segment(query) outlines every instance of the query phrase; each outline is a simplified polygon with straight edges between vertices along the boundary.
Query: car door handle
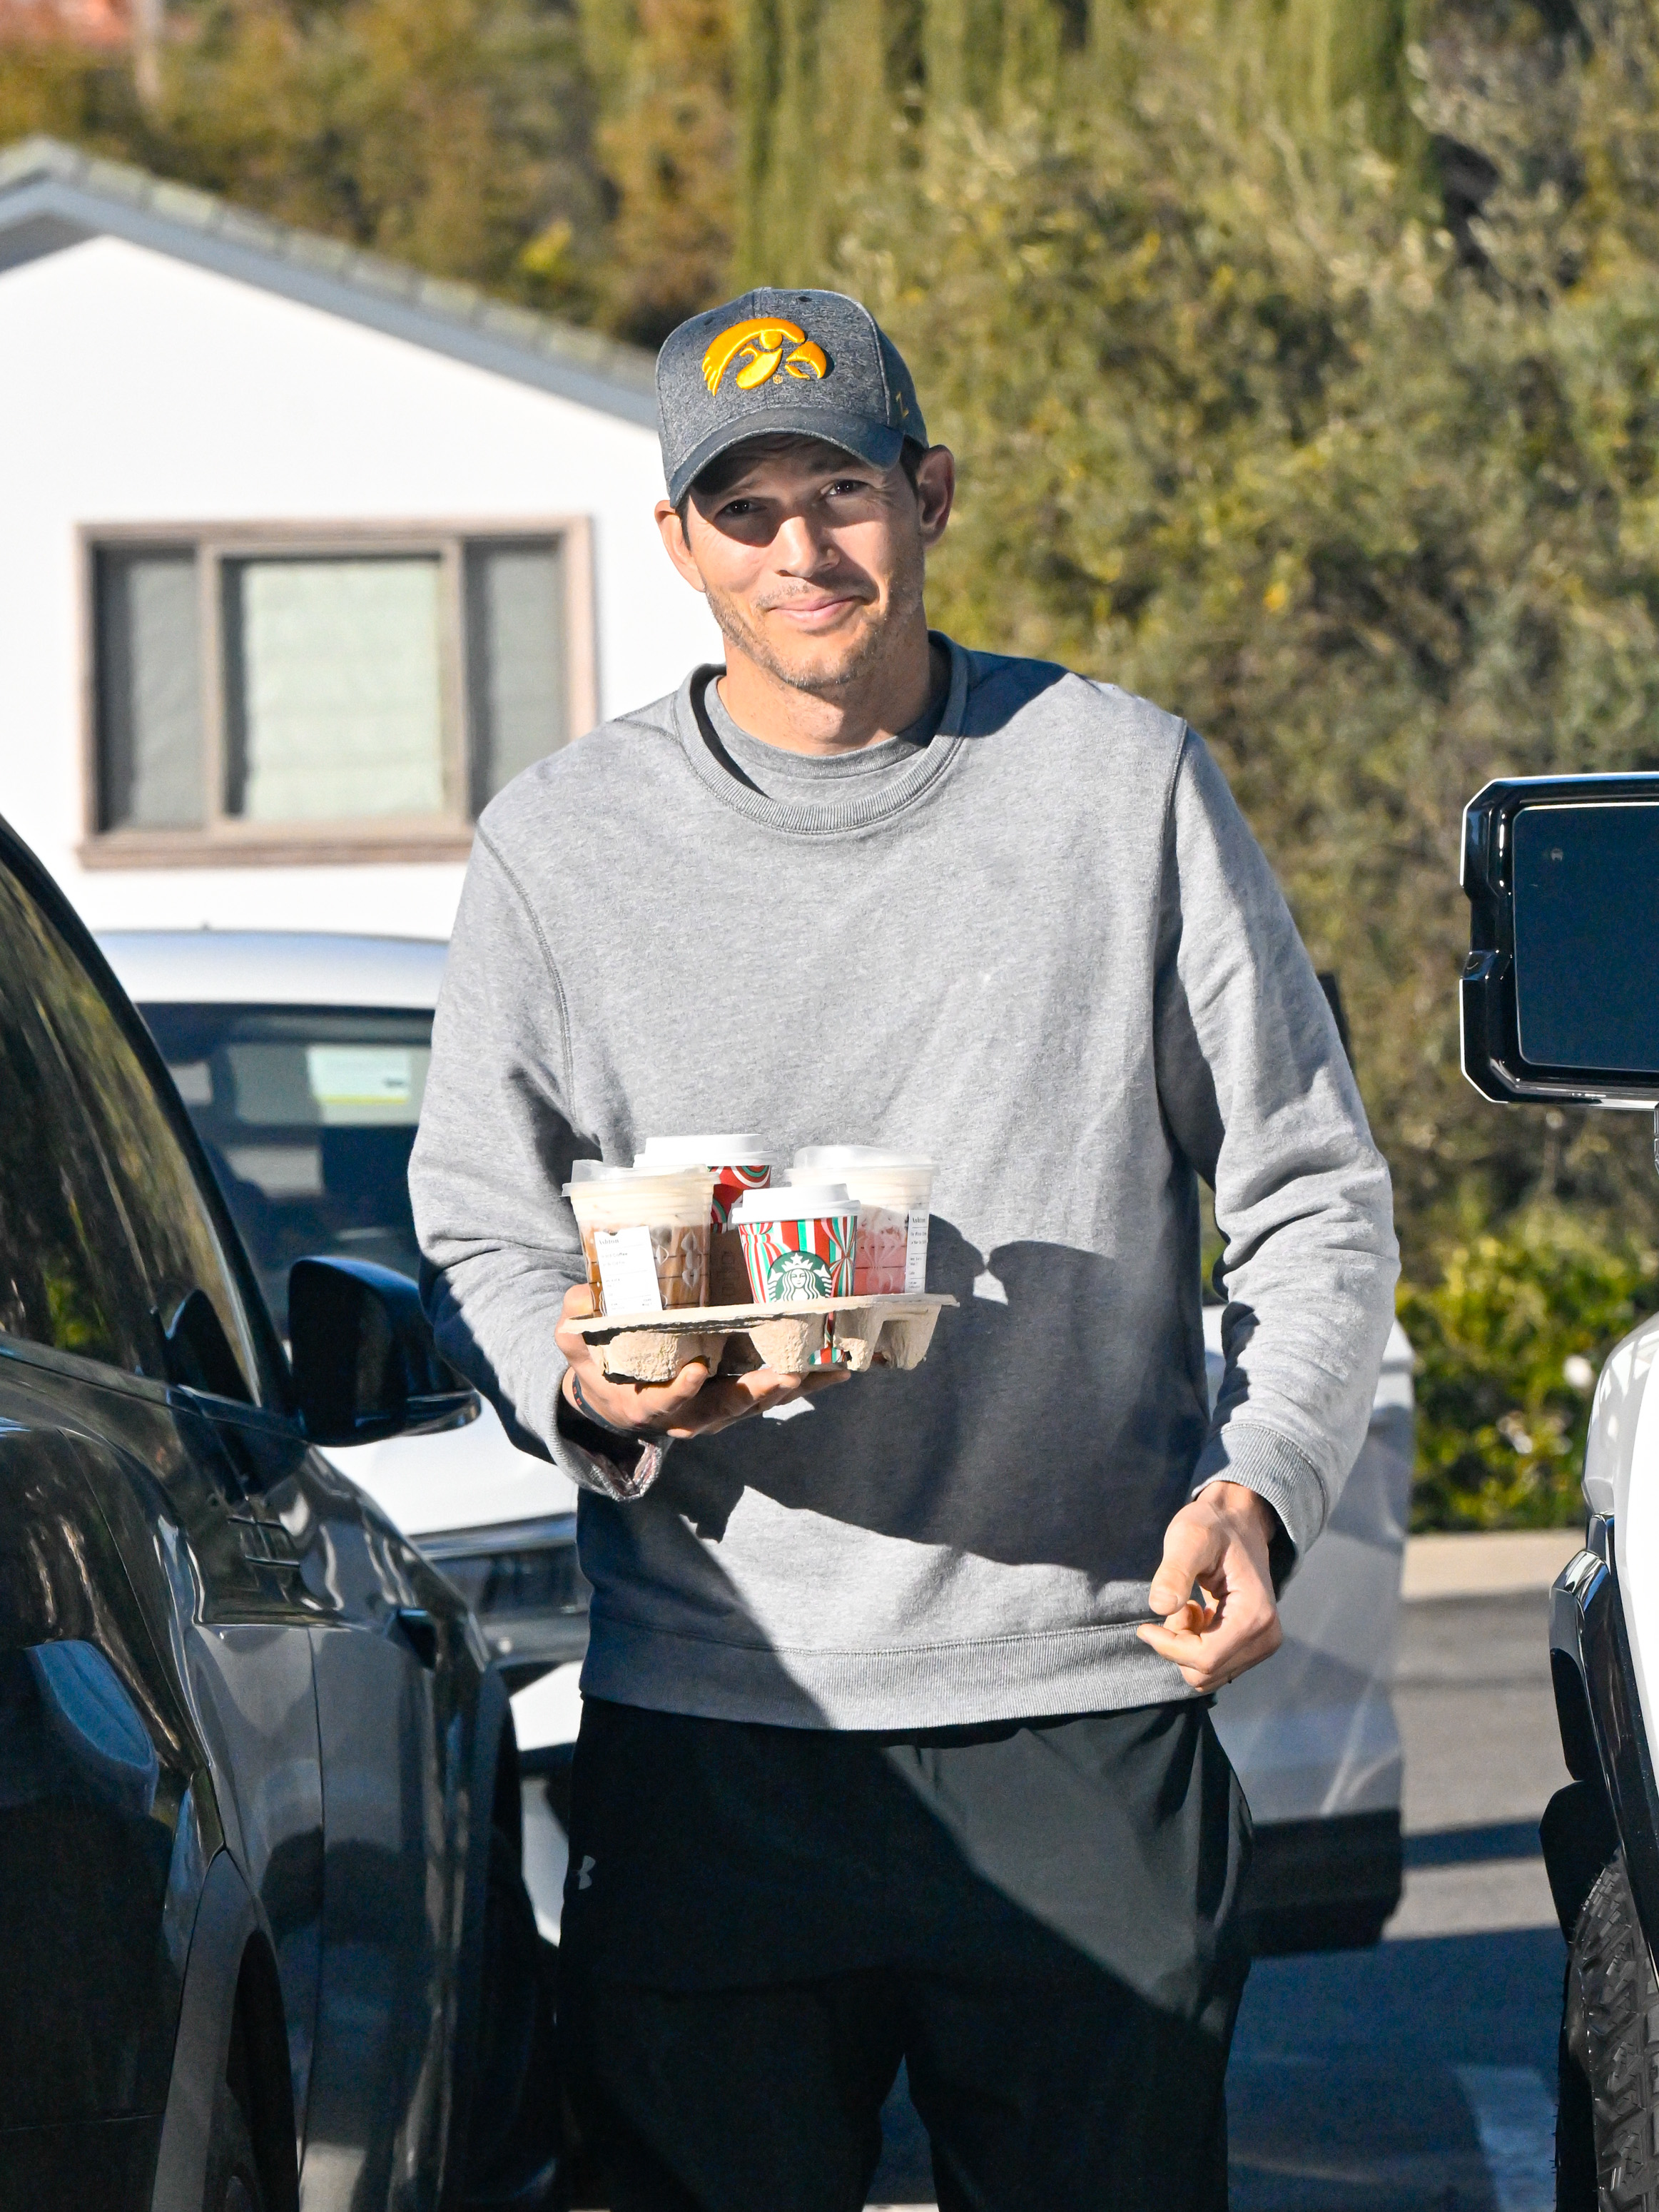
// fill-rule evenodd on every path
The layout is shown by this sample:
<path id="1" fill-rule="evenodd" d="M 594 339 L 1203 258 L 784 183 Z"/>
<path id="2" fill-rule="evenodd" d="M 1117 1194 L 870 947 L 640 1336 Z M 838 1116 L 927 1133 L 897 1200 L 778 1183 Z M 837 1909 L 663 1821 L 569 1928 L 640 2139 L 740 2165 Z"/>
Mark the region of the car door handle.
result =
<path id="1" fill-rule="evenodd" d="M 245 1559 L 257 1567 L 283 1571 L 291 1574 L 301 1571 L 303 1564 L 290 1537 L 282 1525 L 244 1518 L 234 1513 L 228 1516 Z"/>
<path id="2" fill-rule="evenodd" d="M 395 1627 L 422 1667 L 429 1671 L 435 1669 L 438 1657 L 438 1636 L 437 1625 L 432 1615 L 423 1609 L 405 1607 L 398 1609 L 394 1617 Z"/>

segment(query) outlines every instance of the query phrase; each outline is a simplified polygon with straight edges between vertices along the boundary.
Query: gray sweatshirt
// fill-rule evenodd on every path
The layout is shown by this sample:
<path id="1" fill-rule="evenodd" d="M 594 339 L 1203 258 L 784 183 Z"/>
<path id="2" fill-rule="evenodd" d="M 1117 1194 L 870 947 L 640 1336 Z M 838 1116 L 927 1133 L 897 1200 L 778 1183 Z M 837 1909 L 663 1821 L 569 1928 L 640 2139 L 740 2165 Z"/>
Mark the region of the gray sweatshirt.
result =
<path id="1" fill-rule="evenodd" d="M 452 943 L 410 1179 L 432 1316 L 443 1351 L 492 1397 L 511 1429 L 583 1485 L 578 1539 L 593 1593 L 585 1692 L 654 1709 L 803 1726 L 906 1728 L 1125 1707 L 1188 1695 L 1180 1674 L 1134 1637 L 1169 1519 L 1205 1481 L 1228 1476 L 1270 1500 L 1298 1553 L 1320 1533 L 1360 1445 L 1390 1317 L 1396 1262 L 1389 1183 L 1321 990 L 1270 871 L 1203 744 L 1176 717 L 1054 666 L 951 647 L 951 687 L 938 727 L 839 759 L 805 759 L 758 744 L 708 711 L 711 672 L 526 770 L 483 814 Z M 648 1135 L 739 1127 L 769 1132 L 778 1158 L 810 1142 L 876 1143 L 937 1160 L 927 1287 L 956 1294 L 921 1369 L 857 1377 L 791 1419 L 757 1419 L 668 1450 L 586 1449 L 561 1428 L 557 1314 L 584 1261 L 562 1185 L 576 1155 L 628 1162 Z M 1199 1177 L 1211 1183 L 1225 1251 L 1227 1370 L 1213 1419 L 1206 1405 L 1200 1281 Z"/>

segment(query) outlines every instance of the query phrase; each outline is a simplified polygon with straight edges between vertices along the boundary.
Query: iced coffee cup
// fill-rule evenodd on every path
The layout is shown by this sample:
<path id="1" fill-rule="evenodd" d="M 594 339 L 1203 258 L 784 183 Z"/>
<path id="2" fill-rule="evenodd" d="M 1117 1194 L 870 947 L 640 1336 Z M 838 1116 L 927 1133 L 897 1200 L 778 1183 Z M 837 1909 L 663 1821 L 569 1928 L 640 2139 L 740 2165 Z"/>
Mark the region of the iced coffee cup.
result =
<path id="1" fill-rule="evenodd" d="M 810 1146 L 798 1152 L 786 1177 L 790 1183 L 817 1183 L 832 1178 L 843 1183 L 859 1208 L 854 1271 L 854 1295 L 915 1293 L 925 1290 L 933 1161 L 917 1156 L 866 1146 Z"/>
<path id="2" fill-rule="evenodd" d="M 750 1288 L 757 1303 L 775 1304 L 848 1296 L 852 1293 L 857 1211 L 845 1186 L 822 1182 L 746 1191 L 734 1206 L 732 1218 L 739 1233 Z"/>
<path id="3" fill-rule="evenodd" d="M 577 1218 L 596 1314 L 650 1312 L 707 1304 L 712 1173 L 700 1167 L 659 1172 L 578 1160 L 564 1191 Z"/>
<path id="4" fill-rule="evenodd" d="M 767 1141 L 750 1132 L 648 1138 L 635 1159 L 635 1168 L 654 1171 L 696 1167 L 708 1169 L 715 1177 L 711 1206 L 708 1303 L 714 1305 L 745 1304 L 750 1291 L 739 1235 L 730 1221 L 732 1208 L 745 1191 L 770 1187 L 772 1173 Z"/>

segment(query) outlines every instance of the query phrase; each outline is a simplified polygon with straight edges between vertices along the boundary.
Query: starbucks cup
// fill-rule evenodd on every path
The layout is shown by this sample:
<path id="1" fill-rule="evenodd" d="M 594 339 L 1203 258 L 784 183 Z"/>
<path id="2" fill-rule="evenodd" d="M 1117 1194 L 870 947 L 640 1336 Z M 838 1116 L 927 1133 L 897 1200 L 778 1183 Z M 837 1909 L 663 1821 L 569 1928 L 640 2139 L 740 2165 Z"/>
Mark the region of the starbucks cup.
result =
<path id="1" fill-rule="evenodd" d="M 657 1172 L 696 1167 L 711 1170 L 714 1179 L 711 1207 L 708 1303 L 714 1305 L 747 1303 L 750 1287 L 739 1235 L 729 1220 L 733 1205 L 745 1191 L 769 1187 L 772 1173 L 766 1141 L 752 1133 L 720 1133 L 648 1138 L 635 1160 L 635 1168 Z"/>
<path id="2" fill-rule="evenodd" d="M 925 1290 L 933 1162 L 924 1158 L 866 1146 L 812 1146 L 799 1151 L 787 1176 L 790 1184 L 816 1183 L 833 1178 L 845 1184 L 858 1209 L 854 1293 L 860 1296 L 914 1293 Z"/>
<path id="3" fill-rule="evenodd" d="M 852 1292 L 856 1209 L 845 1186 L 822 1182 L 746 1191 L 734 1206 L 732 1218 L 739 1233 L 750 1291 L 759 1304 L 775 1304 L 848 1296 Z"/>
<path id="4" fill-rule="evenodd" d="M 579 1160 L 563 1192 L 573 1206 L 580 1235 L 596 1314 L 646 1312 L 706 1304 L 713 1175 L 703 1167 L 647 1171 Z"/>

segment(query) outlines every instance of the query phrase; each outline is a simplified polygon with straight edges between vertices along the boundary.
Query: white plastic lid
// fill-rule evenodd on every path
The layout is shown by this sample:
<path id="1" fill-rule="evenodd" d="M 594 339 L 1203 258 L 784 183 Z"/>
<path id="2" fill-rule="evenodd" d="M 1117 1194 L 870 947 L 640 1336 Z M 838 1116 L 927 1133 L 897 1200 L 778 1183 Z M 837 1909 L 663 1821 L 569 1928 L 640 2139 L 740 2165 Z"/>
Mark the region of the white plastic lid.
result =
<path id="1" fill-rule="evenodd" d="M 578 1187 L 600 1185 L 619 1186 L 673 1185 L 684 1182 L 689 1176 L 695 1178 L 706 1175 L 712 1188 L 712 1177 L 699 1162 L 688 1168 L 672 1167 L 664 1161 L 645 1167 L 623 1165 L 579 1158 L 572 1163 L 571 1181 L 562 1187 L 562 1194 L 568 1198 Z"/>
<path id="2" fill-rule="evenodd" d="M 575 1185 L 629 1176 L 635 1171 L 623 1166 L 590 1158 L 578 1158 L 572 1162 L 571 1181 L 562 1187 L 562 1194 L 568 1197 Z"/>
<path id="3" fill-rule="evenodd" d="M 754 1133 L 725 1133 L 647 1138 L 635 1157 L 635 1168 L 658 1170 L 691 1166 L 762 1165 L 770 1164 L 771 1153 L 765 1139 Z"/>
<path id="4" fill-rule="evenodd" d="M 849 1169 L 867 1167 L 932 1171 L 937 1164 L 931 1158 L 874 1146 L 849 1145 L 803 1147 L 796 1152 L 792 1167 L 787 1171 L 792 1180 L 832 1174 Z"/>
<path id="5" fill-rule="evenodd" d="M 731 1221 L 750 1223 L 846 1215 L 856 1212 L 856 1207 L 845 1185 L 823 1183 L 817 1185 L 793 1184 L 780 1188 L 744 1191 L 732 1208 Z"/>

